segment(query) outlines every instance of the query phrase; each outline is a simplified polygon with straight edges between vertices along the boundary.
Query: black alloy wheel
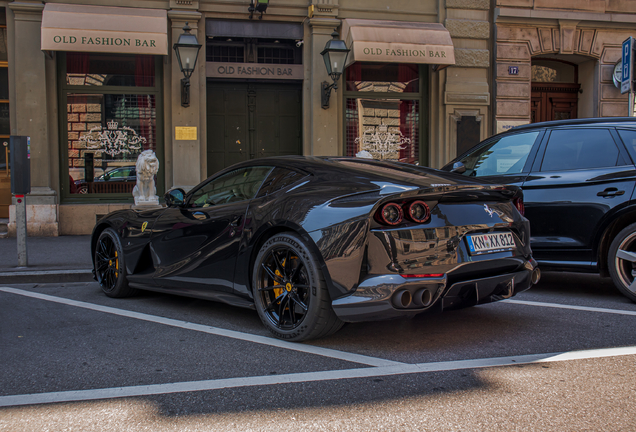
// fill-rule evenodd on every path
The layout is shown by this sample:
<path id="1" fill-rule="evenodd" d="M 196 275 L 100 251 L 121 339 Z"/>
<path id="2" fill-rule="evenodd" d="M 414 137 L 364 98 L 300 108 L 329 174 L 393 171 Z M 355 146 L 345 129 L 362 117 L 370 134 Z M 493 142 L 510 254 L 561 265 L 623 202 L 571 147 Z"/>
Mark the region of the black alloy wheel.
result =
<path id="1" fill-rule="evenodd" d="M 326 336 L 338 330 L 344 324 L 337 317 L 331 307 L 329 296 L 322 272 L 313 254 L 300 237 L 292 233 L 277 235 L 268 240 L 261 248 L 255 260 L 253 272 L 253 286 L 255 305 L 261 319 L 267 328 L 276 336 L 282 339 L 298 341 Z"/>
<path id="2" fill-rule="evenodd" d="M 622 230 L 614 239 L 610 247 L 608 257 L 608 266 L 612 280 L 621 293 L 636 303 L 636 224 L 631 224 Z"/>
<path id="3" fill-rule="evenodd" d="M 126 297 L 134 294 L 137 290 L 129 287 L 126 275 L 123 250 L 118 236 L 113 229 L 107 227 L 100 235 L 96 243 L 94 253 L 94 266 L 96 278 L 105 294 L 110 297 Z"/>

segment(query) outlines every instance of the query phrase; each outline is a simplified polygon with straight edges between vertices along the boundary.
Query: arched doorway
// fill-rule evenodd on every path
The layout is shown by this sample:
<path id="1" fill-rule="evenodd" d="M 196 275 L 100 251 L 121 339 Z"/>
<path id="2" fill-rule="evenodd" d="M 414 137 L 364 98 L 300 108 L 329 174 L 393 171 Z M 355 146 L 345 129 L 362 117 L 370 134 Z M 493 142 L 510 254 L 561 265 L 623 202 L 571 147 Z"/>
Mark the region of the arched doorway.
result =
<path id="1" fill-rule="evenodd" d="M 531 123 L 546 121 L 578 118 L 578 99 L 581 86 L 579 82 L 579 68 L 578 64 L 564 60 L 553 58 L 536 57 L 532 59 L 531 73 L 532 77 L 531 104 Z"/>

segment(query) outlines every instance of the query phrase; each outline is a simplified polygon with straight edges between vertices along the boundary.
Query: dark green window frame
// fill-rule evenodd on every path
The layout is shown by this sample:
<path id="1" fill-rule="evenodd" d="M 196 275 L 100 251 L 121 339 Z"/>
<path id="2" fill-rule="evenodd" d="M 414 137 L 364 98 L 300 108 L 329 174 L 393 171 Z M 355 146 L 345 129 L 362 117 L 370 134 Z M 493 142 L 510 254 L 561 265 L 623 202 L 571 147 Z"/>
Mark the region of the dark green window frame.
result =
<path id="1" fill-rule="evenodd" d="M 397 93 L 399 92 L 375 92 L 343 91 L 342 105 L 343 115 L 343 132 L 342 136 L 343 142 L 342 152 L 346 155 L 346 108 L 347 110 L 346 102 L 347 98 L 383 99 L 402 100 L 417 100 L 419 104 L 419 164 L 422 166 L 429 166 L 429 83 L 430 65 L 426 64 L 418 64 L 419 74 L 419 92 Z M 346 90 L 346 76 L 344 73 L 338 86 Z"/>
<path id="2" fill-rule="evenodd" d="M 163 102 L 163 73 L 161 56 L 154 56 L 155 74 L 154 87 L 116 86 L 80 86 L 66 84 L 66 52 L 57 52 L 58 112 L 59 116 L 60 194 L 60 202 L 64 204 L 117 203 L 134 203 L 133 193 L 93 193 L 85 195 L 70 193 L 70 188 L 68 162 L 68 135 L 67 106 L 68 94 L 79 93 L 88 95 L 119 94 L 154 95 L 156 106 L 156 134 L 157 138 L 155 153 L 159 161 L 160 166 L 157 176 L 156 193 L 161 198 L 165 192 L 165 176 Z M 131 55 L 121 54 L 122 57 L 132 57 Z"/>

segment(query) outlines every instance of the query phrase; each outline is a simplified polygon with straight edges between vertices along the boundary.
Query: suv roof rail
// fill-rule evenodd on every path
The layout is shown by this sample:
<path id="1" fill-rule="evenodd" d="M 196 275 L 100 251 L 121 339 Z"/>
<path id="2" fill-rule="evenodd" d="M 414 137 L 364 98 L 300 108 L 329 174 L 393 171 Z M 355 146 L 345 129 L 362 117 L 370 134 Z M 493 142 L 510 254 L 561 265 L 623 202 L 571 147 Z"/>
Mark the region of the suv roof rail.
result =
<path id="1" fill-rule="evenodd" d="M 564 120 L 550 121 L 517 126 L 508 131 L 517 131 L 525 129 L 544 127 L 564 126 L 571 125 L 590 124 L 603 123 L 608 124 L 617 123 L 632 122 L 636 125 L 636 117 L 604 117 L 600 118 L 585 118 Z"/>

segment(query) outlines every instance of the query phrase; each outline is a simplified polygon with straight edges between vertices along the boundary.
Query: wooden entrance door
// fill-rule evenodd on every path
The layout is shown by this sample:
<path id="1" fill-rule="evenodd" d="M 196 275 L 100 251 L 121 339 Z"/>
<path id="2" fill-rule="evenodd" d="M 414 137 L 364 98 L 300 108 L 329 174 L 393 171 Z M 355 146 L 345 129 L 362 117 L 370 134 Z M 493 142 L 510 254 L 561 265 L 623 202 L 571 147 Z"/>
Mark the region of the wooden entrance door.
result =
<path id="1" fill-rule="evenodd" d="M 531 97 L 531 123 L 546 121 L 570 119 L 577 118 L 577 113 L 578 95 L 580 84 L 544 83 L 533 83 Z"/>
<path id="2" fill-rule="evenodd" d="M 208 176 L 228 166 L 241 161 L 270 156 L 302 154 L 302 105 L 301 86 L 296 84 L 242 83 L 207 83 L 207 154 Z"/>

